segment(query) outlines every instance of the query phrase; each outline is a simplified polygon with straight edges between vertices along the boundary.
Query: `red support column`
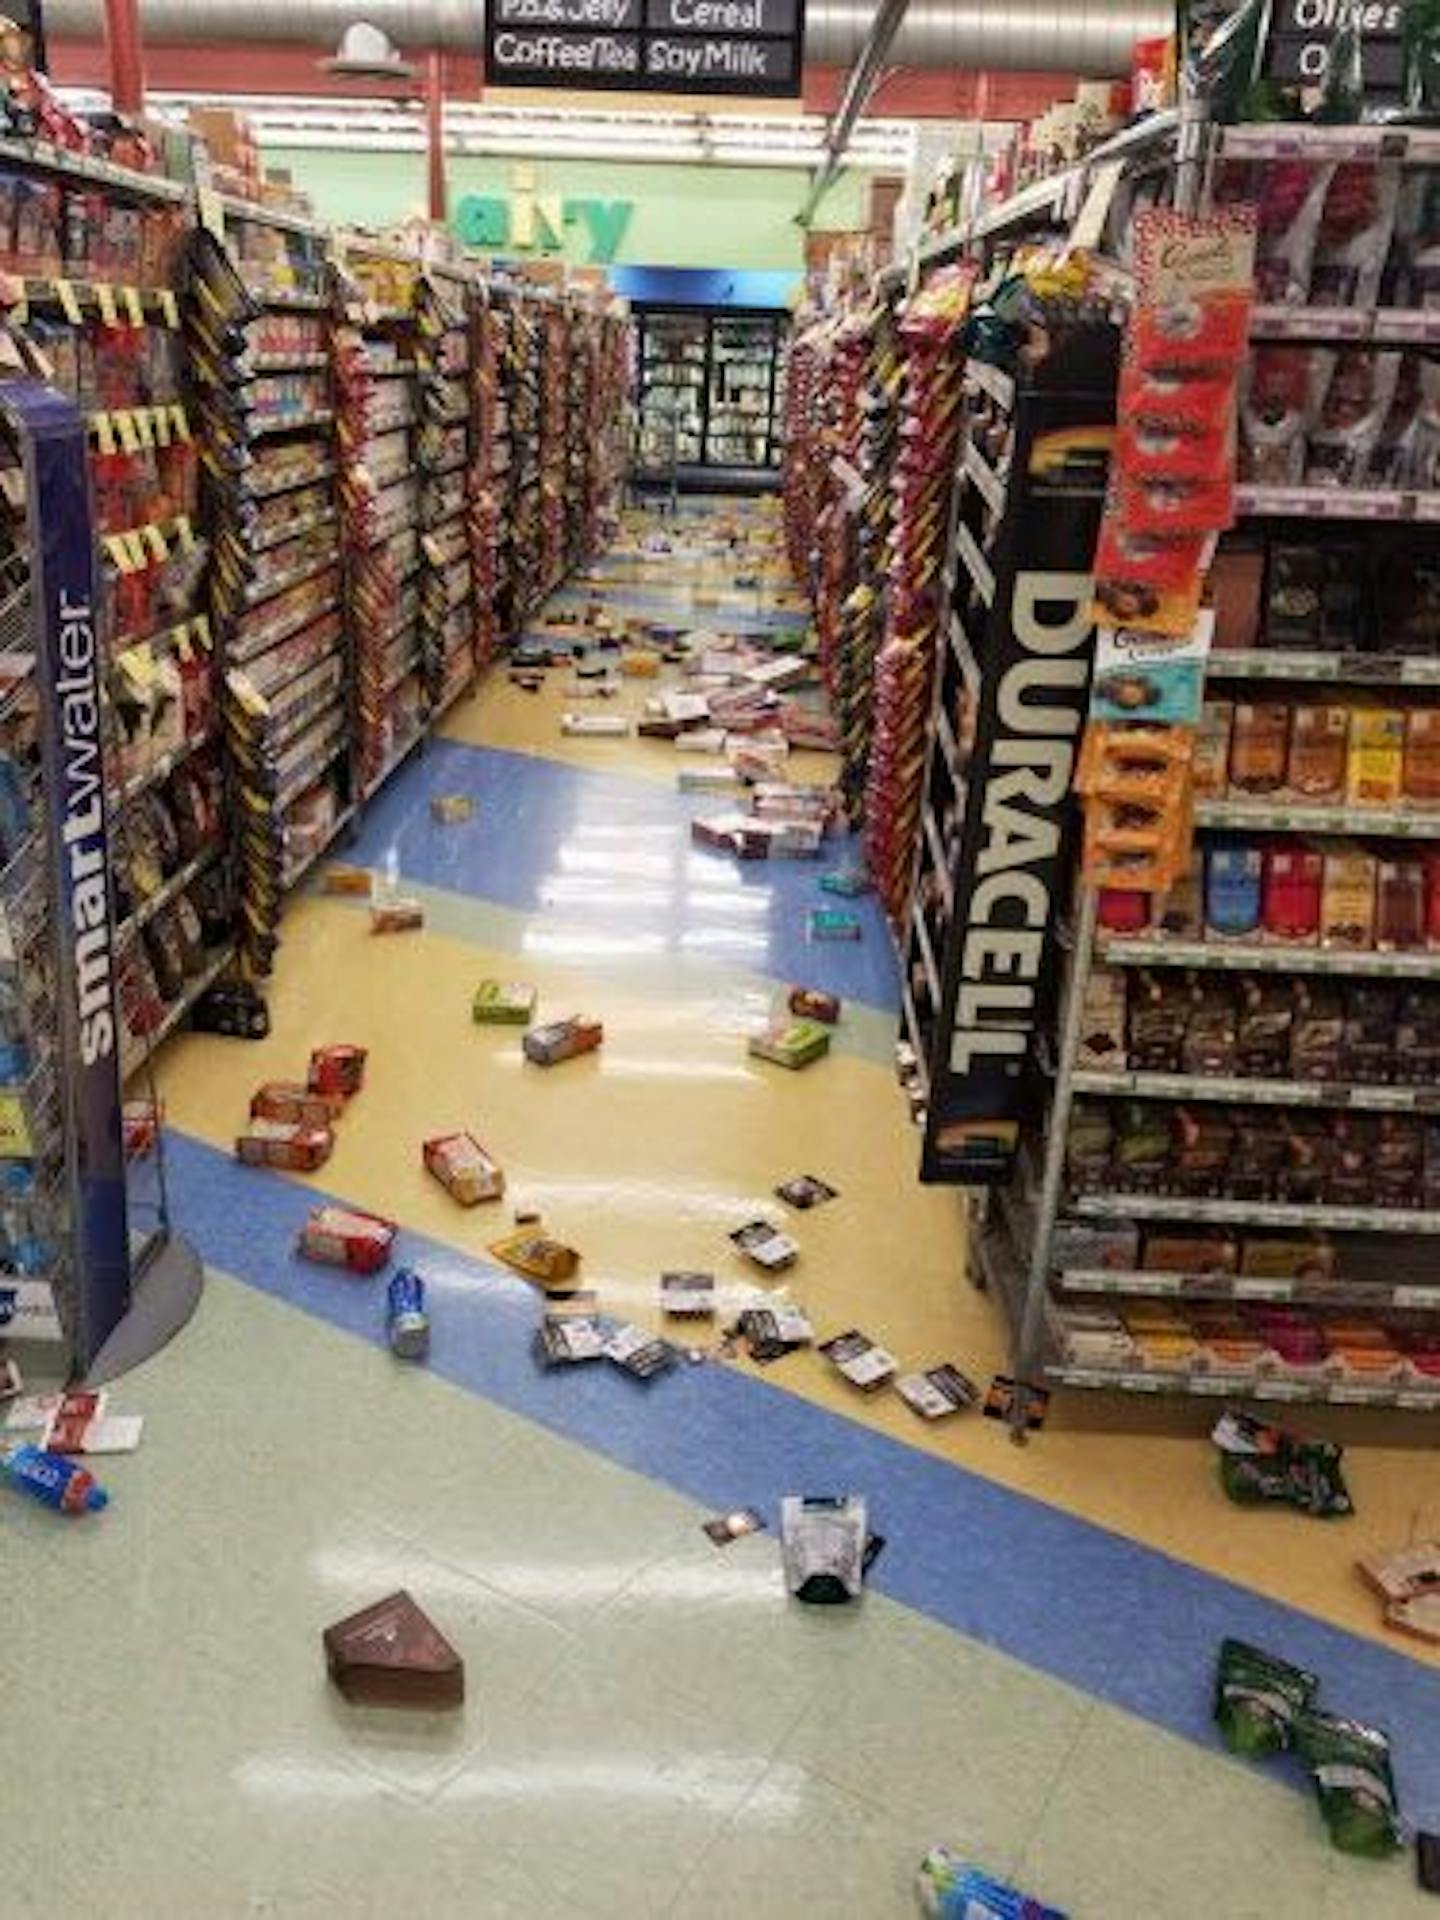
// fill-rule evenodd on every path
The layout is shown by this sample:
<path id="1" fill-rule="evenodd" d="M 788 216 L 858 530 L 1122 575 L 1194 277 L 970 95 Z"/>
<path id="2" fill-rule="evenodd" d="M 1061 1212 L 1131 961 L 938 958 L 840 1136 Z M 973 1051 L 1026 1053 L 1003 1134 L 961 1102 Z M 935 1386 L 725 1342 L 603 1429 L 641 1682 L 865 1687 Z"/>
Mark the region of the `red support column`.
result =
<path id="1" fill-rule="evenodd" d="M 109 59 L 110 88 L 113 108 L 117 113 L 128 116 L 138 116 L 144 113 L 145 99 L 144 63 L 138 0 L 105 0 L 106 39 Z"/>
<path id="2" fill-rule="evenodd" d="M 429 219 L 444 225 L 448 215 L 444 115 L 445 85 L 445 57 L 441 49 L 431 49 L 426 56 L 425 106 L 426 110 Z"/>

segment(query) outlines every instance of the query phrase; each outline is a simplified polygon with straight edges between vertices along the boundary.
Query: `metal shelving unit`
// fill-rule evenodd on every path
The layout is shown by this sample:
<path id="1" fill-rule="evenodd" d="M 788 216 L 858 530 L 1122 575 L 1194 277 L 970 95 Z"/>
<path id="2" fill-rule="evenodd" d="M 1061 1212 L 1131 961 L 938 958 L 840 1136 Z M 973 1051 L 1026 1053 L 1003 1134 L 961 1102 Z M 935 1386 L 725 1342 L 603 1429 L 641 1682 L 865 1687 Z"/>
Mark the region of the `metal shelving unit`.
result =
<path id="1" fill-rule="evenodd" d="M 1290 1073 L 1156 1071 L 1119 1057 L 1103 1067 L 1087 1063 L 1087 1004 L 1103 967 L 1138 991 L 1137 971 L 1173 982 L 1179 969 L 1247 993 L 1250 983 L 1321 982 L 1405 991 L 1440 982 L 1440 955 L 1167 935 L 1162 929 L 1123 936 L 1102 927 L 1096 894 L 1082 888 L 1050 958 L 1066 970 L 1054 1016 L 1039 1021 L 1030 1110 L 1011 1142 L 1019 1157 L 1009 1189 L 991 1194 L 973 1240 L 973 1272 L 1002 1299 L 1013 1327 L 1015 1377 L 1085 1390 L 1440 1411 L 1440 1384 L 1420 1362 L 1440 1317 L 1440 1217 L 1431 1167 L 1440 1090 L 1352 1073 L 1317 1080 Z M 1417 805 L 1330 804 L 1244 795 L 1197 799 L 1194 824 L 1202 850 L 1214 835 L 1340 835 L 1399 851 L 1440 836 L 1440 813 Z M 1206 680 L 1229 700 L 1277 682 L 1405 690 L 1408 705 L 1433 703 L 1440 676 L 1434 659 L 1396 654 L 1255 647 L 1214 653 Z M 1136 1163 L 1117 1152 L 1118 1127 L 1143 1128 L 1159 1103 L 1224 1141 L 1269 1113 L 1299 1154 L 1311 1137 L 1340 1142 L 1314 1162 L 1227 1161 L 1196 1171 L 1161 1157 Z M 1389 488 L 1242 485 L 1236 503 L 1245 521 L 1432 523 L 1440 519 L 1440 494 Z M 1376 128 L 1282 127 L 1217 129 L 1208 139 L 1209 156 L 1432 161 L 1440 147 L 1433 130 L 1398 130 L 1393 146 Z M 1433 337 L 1432 321 L 1391 309 L 1359 314 L 1259 311 L 1252 337 L 1422 344 Z M 1312 1327 L 1341 1312 L 1377 1316 L 1389 1342 L 1375 1367 L 1332 1345 L 1315 1362 L 1288 1358 L 1267 1340 L 1268 1314 L 1291 1314 Z M 977 616 L 989 580 L 963 537 L 954 564 L 975 592 L 952 637 L 974 654 L 982 702 L 997 673 Z M 1061 180 L 1022 195 L 969 230 L 970 240 L 1075 206 L 1075 188 Z M 1254 1363 L 1219 1365 L 1206 1349 L 1204 1326 L 1234 1327 Z M 929 1050 L 927 1153 L 946 1099 L 944 1051 Z M 1164 1359 L 1166 1342 L 1146 1346 L 1143 1302 L 1170 1324 L 1187 1360 Z M 955 782 L 950 741 L 938 741 L 931 754 L 931 796 L 942 797 Z M 1173 1248 L 1211 1249 L 1218 1270 L 1165 1257 L 1147 1258 L 1157 1232 Z M 964 483 L 996 513 L 995 490 L 973 460 Z M 907 970 L 907 998 L 915 1003 L 926 971 L 922 959 Z M 969 1101 L 987 1088 L 986 1076 L 971 1069 L 961 1077 Z M 993 566 L 995 604 L 1008 598 L 1004 569 Z M 968 774 L 972 789 L 982 775 L 983 732 Z M 994 379 L 971 364 L 966 377 L 993 390 Z M 966 918 L 963 874 L 956 918 Z M 1220 1321 L 1187 1320 L 1189 1307 Z M 1047 564 L 1029 544 L 1026 564 Z M 902 1030 L 913 1047 L 914 1013 Z"/>

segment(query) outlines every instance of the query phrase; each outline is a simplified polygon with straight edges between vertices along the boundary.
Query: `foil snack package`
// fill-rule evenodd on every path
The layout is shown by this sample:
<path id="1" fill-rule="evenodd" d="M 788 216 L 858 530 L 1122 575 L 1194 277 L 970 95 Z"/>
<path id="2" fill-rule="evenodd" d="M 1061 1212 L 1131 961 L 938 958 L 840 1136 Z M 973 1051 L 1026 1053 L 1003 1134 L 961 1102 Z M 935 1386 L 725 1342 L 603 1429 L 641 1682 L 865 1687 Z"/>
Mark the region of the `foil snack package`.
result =
<path id="1" fill-rule="evenodd" d="M 1214 1718 L 1230 1751 L 1253 1758 L 1280 1752 L 1293 1744 L 1296 1722 L 1313 1698 L 1319 1683 L 1314 1675 L 1240 1641 L 1228 1638 L 1221 1644 L 1215 1684 Z"/>

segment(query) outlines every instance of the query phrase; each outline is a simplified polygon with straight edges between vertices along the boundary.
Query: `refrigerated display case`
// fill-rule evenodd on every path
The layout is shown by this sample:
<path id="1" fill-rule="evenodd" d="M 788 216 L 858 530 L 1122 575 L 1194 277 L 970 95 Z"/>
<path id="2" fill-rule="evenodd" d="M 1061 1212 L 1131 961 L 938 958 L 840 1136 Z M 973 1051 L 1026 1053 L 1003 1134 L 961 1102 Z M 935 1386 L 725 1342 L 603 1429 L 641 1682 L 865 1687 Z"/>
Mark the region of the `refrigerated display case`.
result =
<path id="1" fill-rule="evenodd" d="M 682 486 L 748 488 L 773 486 L 778 476 L 783 379 L 783 350 L 789 315 L 766 310 L 641 308 L 634 313 L 638 364 L 639 421 L 636 472 L 639 480 L 676 481 Z"/>

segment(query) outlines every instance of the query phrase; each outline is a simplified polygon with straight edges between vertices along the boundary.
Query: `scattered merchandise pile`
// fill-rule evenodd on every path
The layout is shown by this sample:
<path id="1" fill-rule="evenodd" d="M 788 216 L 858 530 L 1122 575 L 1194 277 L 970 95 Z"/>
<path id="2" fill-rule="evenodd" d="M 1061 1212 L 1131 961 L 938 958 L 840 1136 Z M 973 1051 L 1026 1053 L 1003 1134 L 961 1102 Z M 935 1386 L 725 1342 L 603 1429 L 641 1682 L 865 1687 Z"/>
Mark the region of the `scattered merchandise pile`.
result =
<path id="1" fill-rule="evenodd" d="M 1314 1703 L 1320 1683 L 1316 1676 L 1235 1639 L 1221 1643 L 1215 1685 L 1215 1720 L 1229 1749 L 1250 1758 L 1269 1758 L 1293 1750 L 1308 1769 L 1331 1841 L 1340 1851 L 1376 1858 L 1393 1854 L 1403 1844 L 1388 1739 L 1381 1730 L 1319 1710 Z"/>

